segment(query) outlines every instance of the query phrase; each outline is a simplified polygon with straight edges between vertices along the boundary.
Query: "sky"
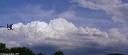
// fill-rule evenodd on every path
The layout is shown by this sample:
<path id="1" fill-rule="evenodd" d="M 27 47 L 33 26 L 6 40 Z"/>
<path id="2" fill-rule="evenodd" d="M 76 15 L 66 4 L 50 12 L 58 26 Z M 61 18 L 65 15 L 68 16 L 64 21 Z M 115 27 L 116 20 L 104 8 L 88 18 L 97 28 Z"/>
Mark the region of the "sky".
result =
<path id="1" fill-rule="evenodd" d="M 0 42 L 5 43 L 7 43 L 6 44 L 8 48 L 13 47 L 24 46 L 28 47 L 37 53 L 41 52 L 48 55 L 53 54 L 54 52 L 59 50 L 64 52 L 65 55 L 103 55 L 107 53 L 122 53 L 126 55 L 128 55 L 127 51 L 128 49 L 128 15 L 128 0 L 0 0 L 0 24 L 1 26 L 5 26 L 8 24 L 14 24 L 13 27 L 14 30 L 8 30 L 5 28 L 1 28 L 0 31 Z"/>

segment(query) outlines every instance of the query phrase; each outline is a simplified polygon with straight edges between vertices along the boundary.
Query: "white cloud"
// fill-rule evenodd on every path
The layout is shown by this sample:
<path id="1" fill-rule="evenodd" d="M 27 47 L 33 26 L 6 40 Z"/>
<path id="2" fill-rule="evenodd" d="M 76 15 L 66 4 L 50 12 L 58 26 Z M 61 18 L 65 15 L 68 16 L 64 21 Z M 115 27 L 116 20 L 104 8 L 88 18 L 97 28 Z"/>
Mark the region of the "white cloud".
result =
<path id="1" fill-rule="evenodd" d="M 120 33 L 118 29 L 117 28 L 113 28 L 109 30 L 109 34 L 110 38 L 116 40 L 116 41 L 120 41 L 127 42 L 127 38 L 124 34 Z"/>
<path id="2" fill-rule="evenodd" d="M 68 11 L 64 12 L 58 15 L 58 17 L 60 17 L 68 19 L 74 18 L 72 19 L 76 18 L 75 13 L 74 11 Z"/>
<path id="3" fill-rule="evenodd" d="M 60 47 L 60 49 L 70 49 L 80 47 L 88 47 L 93 46 L 97 47 L 109 45 L 109 43 L 116 43 L 120 41 L 115 42 L 117 41 L 115 40 L 123 40 L 120 42 L 127 44 L 126 41 L 127 41 L 126 36 L 125 36 L 118 31 L 118 29 L 114 28 L 116 29 L 111 29 L 109 32 L 109 33 L 102 31 L 99 30 L 99 29 L 87 27 L 83 28 L 84 27 L 76 27 L 73 23 L 69 22 L 66 20 L 62 18 L 58 18 L 58 19 L 51 20 L 49 23 L 37 21 L 35 21 L 28 23 L 25 25 L 21 23 L 14 24 L 13 28 L 15 29 L 12 31 L 10 31 L 6 29 L 0 29 L 1 33 L 0 31 L 0 42 L 8 43 L 7 44 L 8 47 L 19 46 L 23 46 L 28 45 L 32 46 L 40 44 L 38 45 L 47 45 Z M 120 37 L 121 36 L 123 37 Z"/>
<path id="4" fill-rule="evenodd" d="M 80 6 L 92 9 L 100 9 L 105 11 L 106 13 L 111 14 L 113 15 L 112 19 L 114 20 L 112 21 L 124 23 L 128 23 L 127 19 L 128 20 L 127 16 L 128 17 L 127 15 L 128 13 L 127 14 L 128 9 L 127 5 L 128 7 L 128 3 L 124 3 L 120 0 L 74 0 L 72 1 L 76 2 L 80 4 Z"/>

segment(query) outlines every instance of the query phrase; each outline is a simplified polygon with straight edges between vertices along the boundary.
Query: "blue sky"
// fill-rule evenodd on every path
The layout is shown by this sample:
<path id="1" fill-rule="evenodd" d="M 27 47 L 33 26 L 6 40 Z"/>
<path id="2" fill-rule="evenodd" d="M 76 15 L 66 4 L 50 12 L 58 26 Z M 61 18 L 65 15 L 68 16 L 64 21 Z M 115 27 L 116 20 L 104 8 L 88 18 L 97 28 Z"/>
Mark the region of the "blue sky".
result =
<path id="1" fill-rule="evenodd" d="M 116 23 L 117 24 L 113 23 L 113 22 L 111 18 L 111 15 L 108 15 L 104 12 L 106 11 L 100 10 L 95 10 L 88 8 L 80 7 L 79 4 L 76 3 L 69 0 L 53 0 L 55 1 L 47 0 L 43 0 L 31 1 L 27 0 L 26 2 L 26 0 L 18 1 L 17 0 L 11 1 L 7 1 L 1 0 L 1 4 L 0 2 L 1 6 L 0 5 L 1 9 L 1 16 L 4 15 L 8 15 L 12 17 L 10 18 L 0 17 L 4 19 L 0 21 L 4 21 L 5 20 L 9 22 L 7 23 L 16 23 L 20 22 L 27 23 L 33 21 L 39 20 L 40 21 L 45 21 L 50 22 L 48 21 L 55 18 L 62 17 L 57 15 L 62 14 L 65 12 L 74 13 L 73 15 L 74 15 L 79 18 L 67 17 L 65 18 L 64 16 L 64 19 L 67 19 L 72 22 L 78 25 L 79 26 L 85 26 L 89 24 L 89 26 L 100 28 L 100 26 L 104 26 L 104 24 L 106 24 L 111 25 L 108 28 L 110 27 L 111 29 L 114 24 L 115 26 L 113 27 L 117 27 L 119 25 Z M 51 16 L 49 17 L 40 17 L 42 18 L 38 17 L 40 18 L 36 17 L 38 18 L 34 17 L 33 19 L 33 17 L 21 18 L 17 15 L 17 13 L 22 14 L 38 14 L 40 11 L 35 12 L 37 11 L 35 11 L 37 7 L 37 9 L 39 8 L 42 12 L 42 10 L 44 11 L 46 11 L 44 10 L 49 11 L 53 12 L 53 14 L 47 14 Z M 90 19 L 95 21 L 85 21 L 88 20 L 89 20 Z M 2 23 L 6 24 L 5 22 L 1 22 L 2 25 Z M 80 18 L 84 20 L 82 20 L 78 19 Z M 92 22 L 96 22 L 94 23 L 92 23 Z M 103 21 L 98 21 L 101 20 Z M 110 22 L 112 23 L 107 23 Z M 91 22 L 90 24 L 89 22 L 90 22 Z"/>
<path id="2" fill-rule="evenodd" d="M 14 29 L 13 31 L 9 31 L 3 28 L 0 29 L 0 34 L 1 42 L 7 43 L 8 48 L 9 47 L 20 46 L 25 46 L 29 47 L 35 51 L 36 52 L 42 52 L 46 54 L 52 53 L 57 50 L 61 50 L 67 55 L 94 55 L 92 54 L 98 55 L 108 53 L 117 52 L 127 54 L 126 50 L 128 50 L 127 44 L 128 38 L 128 24 L 128 12 L 128 0 L 0 0 L 0 16 L 1 20 L 0 21 L 0 25 L 4 25 L 13 23 L 14 25 Z"/>

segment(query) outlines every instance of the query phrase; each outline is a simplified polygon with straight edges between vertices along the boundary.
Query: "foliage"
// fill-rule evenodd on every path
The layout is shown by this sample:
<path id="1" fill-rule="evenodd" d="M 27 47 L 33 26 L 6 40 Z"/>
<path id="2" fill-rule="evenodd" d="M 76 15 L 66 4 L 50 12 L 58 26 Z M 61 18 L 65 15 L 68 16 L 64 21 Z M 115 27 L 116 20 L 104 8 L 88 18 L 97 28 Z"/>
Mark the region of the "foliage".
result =
<path id="1" fill-rule="evenodd" d="M 33 51 L 28 48 L 24 47 L 15 47 L 10 49 L 11 51 L 11 52 L 15 53 L 19 53 L 21 55 L 35 55 Z"/>
<path id="2" fill-rule="evenodd" d="M 55 55 L 64 55 L 62 51 L 58 51 L 53 54 Z"/>
<path id="3" fill-rule="evenodd" d="M 113 53 L 109 54 L 105 54 L 108 55 L 123 55 L 125 54 L 117 53 Z"/>
<path id="4" fill-rule="evenodd" d="M 0 43 L 0 52 L 4 52 L 4 51 L 6 48 L 6 44 Z"/>
<path id="5" fill-rule="evenodd" d="M 0 43 L 0 53 L 19 53 L 21 55 L 35 55 L 33 51 L 26 47 L 17 47 L 9 48 L 11 49 L 6 48 L 6 44 Z"/>
<path id="6" fill-rule="evenodd" d="M 43 53 L 39 53 L 36 55 L 45 55 Z"/>
<path id="7" fill-rule="evenodd" d="M 0 53 L 19 53 L 19 55 L 35 55 L 35 53 L 33 51 L 26 47 L 15 47 L 8 49 L 10 48 L 6 48 L 6 44 L 2 43 L 0 43 Z M 62 51 L 57 51 L 53 54 L 56 55 L 64 55 Z M 43 53 L 39 53 L 36 55 L 45 55 Z"/>

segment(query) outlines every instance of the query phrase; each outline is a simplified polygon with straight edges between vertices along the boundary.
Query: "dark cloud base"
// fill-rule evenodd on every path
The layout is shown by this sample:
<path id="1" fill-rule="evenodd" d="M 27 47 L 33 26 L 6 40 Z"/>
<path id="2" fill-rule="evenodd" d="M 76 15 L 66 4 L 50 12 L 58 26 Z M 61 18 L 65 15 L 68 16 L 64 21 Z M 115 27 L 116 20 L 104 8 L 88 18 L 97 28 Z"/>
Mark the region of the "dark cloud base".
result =
<path id="1" fill-rule="evenodd" d="M 60 50 L 61 52 L 62 50 L 64 54 L 67 55 L 103 55 L 111 53 L 121 53 L 125 55 L 128 55 L 127 51 L 123 52 L 125 51 L 117 50 L 118 48 L 117 49 L 113 49 L 113 47 L 103 48 L 90 47 L 86 48 L 82 48 L 68 49 L 57 49 L 59 48 L 55 46 L 43 45 L 38 45 L 36 46 L 29 46 L 31 50 L 32 49 L 36 54 L 41 52 L 47 55 L 50 55 L 55 53 L 53 52 Z"/>
<path id="2" fill-rule="evenodd" d="M 56 51 L 57 51 L 57 47 L 53 46 L 45 45 L 39 45 L 35 46 L 29 46 L 31 50 L 32 49 L 36 54 L 41 52 L 45 54 L 51 55 L 52 54 Z"/>

